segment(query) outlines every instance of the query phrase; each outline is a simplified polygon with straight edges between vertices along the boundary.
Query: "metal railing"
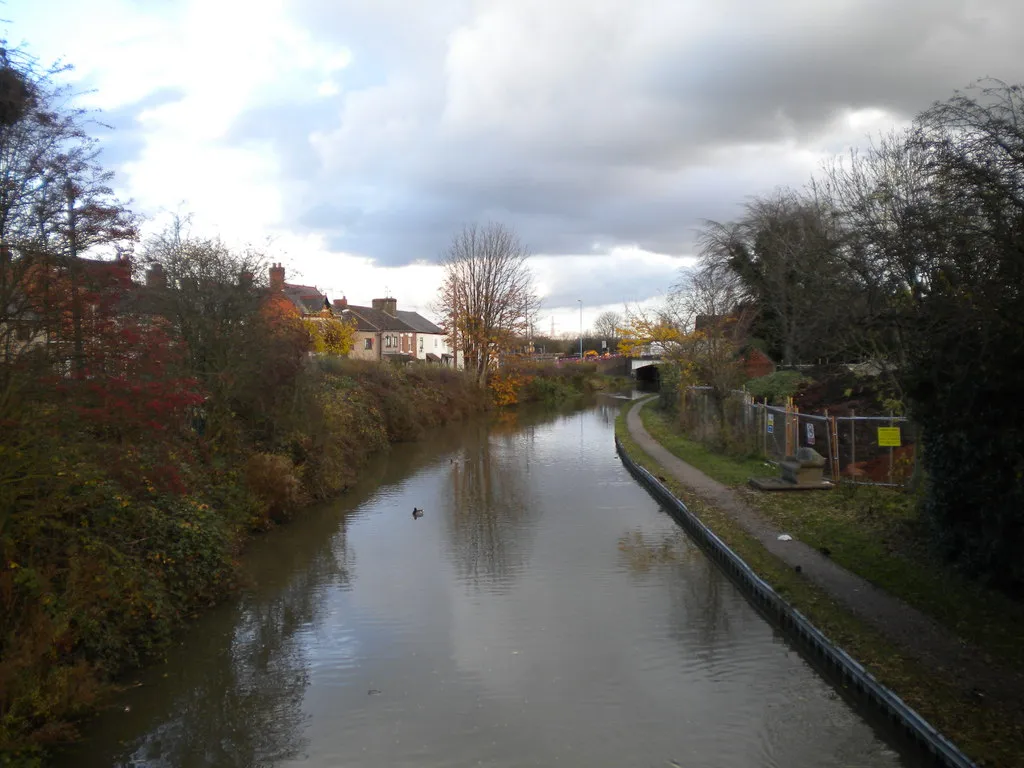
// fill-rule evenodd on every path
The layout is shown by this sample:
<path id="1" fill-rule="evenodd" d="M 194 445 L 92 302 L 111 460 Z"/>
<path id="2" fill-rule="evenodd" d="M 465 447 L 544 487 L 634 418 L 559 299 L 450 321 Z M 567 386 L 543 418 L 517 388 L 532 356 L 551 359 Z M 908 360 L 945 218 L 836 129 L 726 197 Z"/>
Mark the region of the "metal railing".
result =
<path id="1" fill-rule="evenodd" d="M 826 459 L 826 473 L 834 482 L 902 487 L 908 485 L 914 475 L 916 456 L 917 431 L 913 423 L 901 416 L 859 416 L 852 412 L 842 415 L 801 412 L 789 398 L 783 406 L 768 405 L 767 401 L 758 401 L 745 391 L 733 391 L 723 402 L 718 402 L 711 387 L 688 387 L 681 401 L 680 416 L 682 426 L 694 439 L 734 452 L 763 457 L 766 461 L 776 464 L 802 447 L 811 447 Z"/>

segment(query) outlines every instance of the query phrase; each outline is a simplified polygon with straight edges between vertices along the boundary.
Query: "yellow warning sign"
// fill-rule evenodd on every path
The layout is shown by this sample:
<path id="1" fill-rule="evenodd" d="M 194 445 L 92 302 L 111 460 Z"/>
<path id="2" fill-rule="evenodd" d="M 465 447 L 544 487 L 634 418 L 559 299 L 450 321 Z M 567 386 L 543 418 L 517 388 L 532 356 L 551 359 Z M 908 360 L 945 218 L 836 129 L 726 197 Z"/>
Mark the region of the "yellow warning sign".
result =
<path id="1" fill-rule="evenodd" d="M 901 433 L 899 427 L 878 427 L 878 446 L 883 447 L 901 447 Z"/>

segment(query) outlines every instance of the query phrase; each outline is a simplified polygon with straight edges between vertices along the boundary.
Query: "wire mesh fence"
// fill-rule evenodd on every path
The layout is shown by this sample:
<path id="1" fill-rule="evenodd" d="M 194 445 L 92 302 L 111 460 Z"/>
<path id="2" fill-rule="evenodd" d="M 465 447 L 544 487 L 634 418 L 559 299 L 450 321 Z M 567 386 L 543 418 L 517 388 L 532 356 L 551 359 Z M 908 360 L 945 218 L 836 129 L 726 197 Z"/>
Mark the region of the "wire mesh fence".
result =
<path id="1" fill-rule="evenodd" d="M 903 486 L 908 484 L 914 475 L 917 435 L 914 425 L 904 417 L 848 414 L 804 413 L 794 406 L 791 399 L 783 407 L 757 401 L 747 392 L 735 390 L 722 399 L 709 387 L 689 387 L 681 398 L 680 419 L 682 426 L 691 437 L 714 448 L 744 455 L 758 456 L 776 465 L 803 447 L 812 448 L 826 459 L 825 474 L 835 482 L 858 484 Z"/>

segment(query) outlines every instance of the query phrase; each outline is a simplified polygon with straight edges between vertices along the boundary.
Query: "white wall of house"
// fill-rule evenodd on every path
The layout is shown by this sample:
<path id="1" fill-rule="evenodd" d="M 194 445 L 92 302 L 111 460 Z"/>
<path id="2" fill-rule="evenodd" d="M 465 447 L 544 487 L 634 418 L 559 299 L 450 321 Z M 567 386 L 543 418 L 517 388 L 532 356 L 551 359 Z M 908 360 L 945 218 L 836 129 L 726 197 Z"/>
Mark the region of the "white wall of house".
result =
<path id="1" fill-rule="evenodd" d="M 436 334 L 416 333 L 416 358 L 424 361 L 428 352 L 440 358 L 447 350 L 445 340 L 443 336 Z"/>
<path id="2" fill-rule="evenodd" d="M 446 336 L 442 334 L 437 334 L 417 333 L 416 346 L 416 353 L 417 359 L 425 360 L 427 353 L 431 353 L 443 359 L 444 355 L 451 355 L 451 350 Z M 457 367 L 462 368 L 464 364 L 461 351 L 458 356 Z"/>

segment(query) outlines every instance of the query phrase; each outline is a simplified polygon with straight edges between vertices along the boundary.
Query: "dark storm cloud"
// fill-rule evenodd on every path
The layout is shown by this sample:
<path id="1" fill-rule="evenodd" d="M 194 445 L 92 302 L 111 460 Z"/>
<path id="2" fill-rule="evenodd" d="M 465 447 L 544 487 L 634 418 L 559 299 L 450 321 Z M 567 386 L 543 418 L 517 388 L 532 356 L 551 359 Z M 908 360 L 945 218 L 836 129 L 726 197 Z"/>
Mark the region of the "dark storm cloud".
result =
<path id="1" fill-rule="evenodd" d="M 265 140 L 277 149 L 287 190 L 287 218 L 300 230 L 321 234 L 331 248 L 368 255 L 384 266 L 437 257 L 455 231 L 468 222 L 495 219 L 515 227 L 535 252 L 557 254 L 604 252 L 624 243 L 672 255 L 692 253 L 695 229 L 703 219 L 729 216 L 748 195 L 806 179 L 807 165 L 769 152 L 749 155 L 746 167 L 730 161 L 730 152 L 754 146 L 817 150 L 864 138 L 835 122 L 848 110 L 878 109 L 904 119 L 983 75 L 1024 81 L 1015 31 L 1024 26 L 1024 5 L 1014 0 L 881 0 L 771 3 L 731 0 L 714 3 L 671 0 L 638 6 L 601 0 L 545 4 L 535 0 L 438 3 L 424 10 L 393 0 L 373 4 L 303 0 L 295 16 L 319 41 L 352 49 L 354 62 L 341 74 L 341 93 L 318 102 L 252 109 L 238 120 L 231 138 Z"/>

